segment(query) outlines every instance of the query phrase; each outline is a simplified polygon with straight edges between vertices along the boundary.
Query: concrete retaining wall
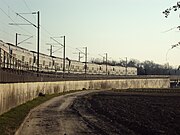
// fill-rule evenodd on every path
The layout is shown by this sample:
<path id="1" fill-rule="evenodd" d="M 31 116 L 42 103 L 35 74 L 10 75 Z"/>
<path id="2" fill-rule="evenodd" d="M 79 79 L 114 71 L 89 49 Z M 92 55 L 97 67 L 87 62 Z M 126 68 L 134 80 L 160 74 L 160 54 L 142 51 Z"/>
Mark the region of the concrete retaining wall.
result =
<path id="1" fill-rule="evenodd" d="M 37 97 L 40 92 L 47 93 L 45 94 L 59 93 L 67 91 L 76 90 L 82 90 L 83 88 L 88 89 L 113 89 L 113 88 L 117 89 L 138 88 L 169 88 L 170 86 L 170 80 L 167 78 L 158 79 L 154 79 L 150 78 L 152 79 L 127 79 L 107 80 L 96 80 L 76 81 L 71 81 L 51 82 L 44 82 L 24 83 L 16 83 L 4 84 L 0 84 L 0 114 L 1 114 L 9 110 L 14 107 L 33 99 Z"/>

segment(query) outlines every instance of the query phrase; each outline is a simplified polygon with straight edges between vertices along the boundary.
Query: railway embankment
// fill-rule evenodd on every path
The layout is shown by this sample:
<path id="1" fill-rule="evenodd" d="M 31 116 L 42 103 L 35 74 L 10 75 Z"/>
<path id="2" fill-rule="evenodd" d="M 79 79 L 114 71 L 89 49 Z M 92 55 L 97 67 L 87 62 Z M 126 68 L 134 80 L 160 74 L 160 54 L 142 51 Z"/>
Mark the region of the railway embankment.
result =
<path id="1" fill-rule="evenodd" d="M 140 88 L 169 88 L 170 86 L 170 79 L 166 77 L 162 78 L 152 78 L 136 79 L 138 78 L 130 79 L 118 79 L 98 80 L 90 80 L 72 81 L 68 81 L 48 82 L 39 82 L 19 83 L 12 83 L 0 84 L 0 115 L 6 112 L 12 108 L 35 98 L 38 97 L 39 93 L 49 94 L 67 92 L 67 91 L 80 90 L 94 90 L 108 89 L 110 90 L 115 89 L 119 89 Z"/>

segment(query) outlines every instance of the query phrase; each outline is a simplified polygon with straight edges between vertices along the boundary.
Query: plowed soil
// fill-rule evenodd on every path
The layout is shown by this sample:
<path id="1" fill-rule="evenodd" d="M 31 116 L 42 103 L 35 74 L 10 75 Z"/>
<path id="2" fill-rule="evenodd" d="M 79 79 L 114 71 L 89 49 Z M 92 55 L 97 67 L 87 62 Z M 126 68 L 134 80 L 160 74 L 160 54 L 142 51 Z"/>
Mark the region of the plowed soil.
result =
<path id="1" fill-rule="evenodd" d="M 93 91 L 91 92 L 86 92 L 79 94 L 73 94 L 62 97 L 56 98 L 48 102 L 33 110 L 26 120 L 22 127 L 18 132 L 18 134 L 37 134 L 68 135 L 82 135 L 86 134 L 93 135 L 155 135 L 180 135 L 180 92 L 146 92 L 128 92 L 106 91 Z"/>

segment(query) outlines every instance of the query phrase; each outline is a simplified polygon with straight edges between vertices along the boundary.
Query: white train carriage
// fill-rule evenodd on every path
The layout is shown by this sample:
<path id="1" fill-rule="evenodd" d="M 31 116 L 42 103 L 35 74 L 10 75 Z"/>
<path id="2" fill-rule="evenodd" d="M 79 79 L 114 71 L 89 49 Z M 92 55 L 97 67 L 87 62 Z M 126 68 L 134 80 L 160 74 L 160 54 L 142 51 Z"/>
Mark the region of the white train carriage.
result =
<path id="1" fill-rule="evenodd" d="M 1 57 L 0 55 L 1 62 L 0 60 L 1 64 L 2 67 L 7 67 L 8 65 L 8 54 L 5 53 L 5 50 L 7 52 L 9 52 L 9 48 L 7 44 L 6 44 L 0 40 L 0 48 L 2 49 L 1 52 Z M 4 51 L 3 51 L 3 50 L 4 50 Z"/>
<path id="2" fill-rule="evenodd" d="M 5 58 L 3 58 L 9 61 L 4 63 L 8 63 L 9 65 L 15 67 L 13 68 L 18 68 L 18 65 L 20 61 L 22 66 L 23 64 L 23 67 L 21 67 L 22 69 L 25 68 L 25 69 L 29 68 L 31 60 L 29 59 L 32 57 L 32 53 L 28 50 L 18 46 L 14 46 L 13 44 L 7 43 L 3 43 L 1 40 L 0 44 L 2 49 L 3 49 L 11 55 L 9 55 L 8 56 L 12 55 L 14 57 L 7 58 L 9 59 Z M 6 57 L 5 55 L 4 57 Z"/>
<path id="3" fill-rule="evenodd" d="M 137 68 L 133 67 L 127 67 L 127 75 L 137 75 Z"/>
<path id="4" fill-rule="evenodd" d="M 4 50 L 9 53 L 8 55 L 7 53 L 2 54 L 1 52 L 1 59 L 2 63 L 6 63 L 4 65 L 4 67 L 8 67 L 10 61 L 10 66 L 11 64 L 11 60 L 10 53 L 13 57 L 14 55 L 13 59 L 15 58 L 16 59 L 15 64 L 16 65 L 15 68 L 17 68 L 20 61 L 20 64 L 26 67 L 24 68 L 20 67 L 24 70 L 27 70 L 27 66 L 28 68 L 28 70 L 35 70 L 37 69 L 37 52 L 33 51 L 30 51 L 21 47 L 8 43 L 4 43 L 3 41 L 0 41 L 0 47 Z M 112 75 L 137 75 L 137 68 L 133 67 L 129 67 L 113 66 L 103 64 L 101 65 L 93 63 L 87 63 L 87 74 L 96 74 L 107 75 L 105 74 Z M 39 56 L 39 71 L 48 72 L 63 72 L 63 58 L 55 57 L 40 53 Z M 65 71 L 66 73 L 83 74 L 85 73 L 85 63 L 74 60 L 69 60 L 71 59 L 66 58 L 65 63 Z M 14 67 L 14 62 L 13 65 Z"/>
<path id="5" fill-rule="evenodd" d="M 118 74 L 122 76 L 125 75 L 126 75 L 126 67 L 124 67 L 118 66 L 119 71 Z"/>
<path id="6" fill-rule="evenodd" d="M 73 60 L 69 60 L 69 62 L 68 73 L 77 73 L 79 71 L 76 69 L 76 65 L 78 65 L 77 62 L 79 61 Z"/>
<path id="7" fill-rule="evenodd" d="M 70 72 L 72 73 L 83 74 L 85 71 L 84 66 L 85 68 L 85 63 L 80 62 L 78 61 L 72 60 L 71 63 Z"/>
<path id="8" fill-rule="evenodd" d="M 111 75 L 120 75 L 120 70 L 119 66 L 111 66 L 111 72 L 110 70 Z"/>
<path id="9" fill-rule="evenodd" d="M 14 45 L 8 43 L 7 45 L 9 46 L 9 52 L 10 54 L 23 62 L 25 62 L 25 64 L 29 65 L 29 57 L 32 57 L 32 53 L 28 50 L 18 46 L 14 46 Z"/>
<path id="10" fill-rule="evenodd" d="M 53 65 L 54 67 L 54 64 L 53 60 L 54 62 L 53 57 L 50 57 L 46 56 L 45 63 L 45 71 L 52 72 L 54 71 Z"/>
<path id="11" fill-rule="evenodd" d="M 71 60 L 68 58 L 66 58 L 65 61 L 65 71 L 66 73 L 70 73 L 71 71 Z"/>
<path id="12" fill-rule="evenodd" d="M 98 66 L 99 68 L 98 74 L 105 75 L 106 75 L 106 65 L 100 65 Z"/>
<path id="13" fill-rule="evenodd" d="M 87 74 L 98 74 L 99 72 L 99 65 L 97 64 L 91 63 L 87 63 Z"/>
<path id="14" fill-rule="evenodd" d="M 39 71 L 48 72 L 54 71 L 53 70 L 52 64 L 53 62 L 53 58 L 48 56 L 48 55 L 40 53 L 39 56 Z M 30 59 L 31 59 L 31 66 L 37 68 L 37 52 L 33 51 L 31 51 L 33 55 Z"/>
<path id="15" fill-rule="evenodd" d="M 108 65 L 107 66 L 107 75 L 111 75 L 112 70 L 112 66 Z"/>
<path id="16" fill-rule="evenodd" d="M 0 40 L 0 47 L 4 50 L 8 52 L 9 52 L 9 46 L 7 44 Z"/>
<path id="17" fill-rule="evenodd" d="M 60 59 L 62 58 L 52 56 L 52 64 L 49 64 L 50 67 L 48 68 L 50 68 L 54 71 L 60 73 L 64 72 L 63 71 L 63 59 Z M 50 56 L 49 55 L 49 57 L 50 57 Z M 49 60 L 49 62 L 50 62 L 50 61 Z"/>
<path id="18" fill-rule="evenodd" d="M 116 66 L 107 65 L 107 75 L 116 75 L 116 69 L 117 71 Z"/>

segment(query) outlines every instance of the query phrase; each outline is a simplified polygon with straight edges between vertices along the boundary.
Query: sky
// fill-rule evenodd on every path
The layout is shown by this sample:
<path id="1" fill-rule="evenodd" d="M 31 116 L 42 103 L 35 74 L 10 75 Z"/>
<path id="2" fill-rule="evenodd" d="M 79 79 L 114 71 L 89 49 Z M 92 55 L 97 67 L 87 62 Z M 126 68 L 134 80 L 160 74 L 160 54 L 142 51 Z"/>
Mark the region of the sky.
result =
<path id="1" fill-rule="evenodd" d="M 55 37 L 66 36 L 66 55 L 68 58 L 78 60 L 78 52 L 77 48 L 84 52 L 84 47 L 88 47 L 88 60 L 96 58 L 102 59 L 106 52 L 109 60 L 114 60 L 118 61 L 127 58 L 128 60 L 132 59 L 136 59 L 142 62 L 148 60 L 161 64 L 168 63 L 176 68 L 180 63 L 180 48 L 170 49 L 172 45 L 177 44 L 180 40 L 180 31 L 177 29 L 173 29 L 167 32 L 164 32 L 180 25 L 180 19 L 179 15 L 180 11 L 172 12 L 167 19 L 162 12 L 166 9 L 176 4 L 178 0 L 98 0 L 0 0 L 0 40 L 6 42 L 15 43 L 15 33 L 21 34 L 18 38 L 18 42 L 22 41 L 30 36 L 34 37 L 19 45 L 20 46 L 30 50 L 36 50 L 37 30 L 33 25 L 10 25 L 10 23 L 27 24 L 22 18 L 16 15 L 16 13 L 30 13 L 40 11 L 40 52 L 47 54 L 49 54 L 49 47 L 48 43 L 54 44 L 53 40 L 49 37 Z M 37 24 L 37 14 L 20 14 L 34 24 Z M 53 49 L 55 56 L 62 56 L 62 50 L 57 50 L 61 47 L 56 45 Z M 63 43 L 63 38 L 55 38 L 61 43 Z M 22 36 L 27 35 L 29 36 Z"/>

